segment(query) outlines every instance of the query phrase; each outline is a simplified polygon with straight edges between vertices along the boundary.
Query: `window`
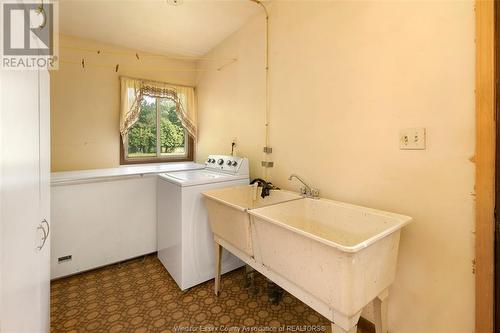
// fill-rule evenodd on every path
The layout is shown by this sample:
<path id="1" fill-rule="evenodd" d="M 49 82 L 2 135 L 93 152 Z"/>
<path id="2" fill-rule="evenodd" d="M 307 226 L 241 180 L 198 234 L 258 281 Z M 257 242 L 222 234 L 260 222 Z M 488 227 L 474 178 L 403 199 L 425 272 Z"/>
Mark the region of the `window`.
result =
<path id="1" fill-rule="evenodd" d="M 129 129 L 121 150 L 121 164 L 148 163 L 171 161 L 180 161 L 193 160 L 192 147 L 193 149 L 193 141 L 182 124 L 177 115 L 175 102 L 167 98 L 145 96 L 141 99 L 139 118 Z"/>

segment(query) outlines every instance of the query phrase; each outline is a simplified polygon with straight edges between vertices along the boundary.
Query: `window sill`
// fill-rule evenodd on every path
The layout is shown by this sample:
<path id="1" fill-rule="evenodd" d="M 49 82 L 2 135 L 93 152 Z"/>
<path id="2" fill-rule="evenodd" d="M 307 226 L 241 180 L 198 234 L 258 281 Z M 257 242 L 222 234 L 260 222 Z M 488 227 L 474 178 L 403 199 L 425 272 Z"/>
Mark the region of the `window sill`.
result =
<path id="1" fill-rule="evenodd" d="M 164 163 L 162 164 L 168 163 L 189 162 L 193 162 L 192 158 L 188 156 L 182 156 L 175 158 L 176 157 L 164 158 L 165 159 L 159 158 L 154 157 L 152 158 L 137 158 L 123 159 L 119 162 L 122 166 L 133 165 L 138 165 L 157 164 Z"/>

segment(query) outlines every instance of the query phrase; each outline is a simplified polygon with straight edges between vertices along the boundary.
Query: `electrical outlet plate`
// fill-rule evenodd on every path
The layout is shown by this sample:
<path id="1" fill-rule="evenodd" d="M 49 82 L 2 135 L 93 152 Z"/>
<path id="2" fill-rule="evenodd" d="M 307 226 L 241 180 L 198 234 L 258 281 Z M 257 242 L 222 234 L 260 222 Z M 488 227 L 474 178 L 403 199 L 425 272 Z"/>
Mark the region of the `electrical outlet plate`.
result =
<path id="1" fill-rule="evenodd" d="M 422 150 L 426 149 L 426 128 L 410 128 L 401 130 L 400 135 L 400 149 L 405 150 Z"/>

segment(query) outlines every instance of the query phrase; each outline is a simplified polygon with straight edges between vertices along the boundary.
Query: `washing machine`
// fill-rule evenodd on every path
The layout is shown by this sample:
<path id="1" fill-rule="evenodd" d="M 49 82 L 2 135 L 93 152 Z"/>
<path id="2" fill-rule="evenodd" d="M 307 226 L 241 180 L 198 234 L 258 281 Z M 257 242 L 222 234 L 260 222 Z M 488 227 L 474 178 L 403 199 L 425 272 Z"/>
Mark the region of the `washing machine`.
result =
<path id="1" fill-rule="evenodd" d="M 212 189 L 249 184 L 249 167 L 247 158 L 221 155 L 210 155 L 206 161 L 203 169 L 162 173 L 158 175 L 157 198 L 157 236 L 158 258 L 182 291 L 199 284 L 214 278 L 214 242 L 206 210 L 201 193 Z M 223 251 L 222 261 L 222 274 L 228 272 L 244 265 L 244 263 L 227 251 Z"/>

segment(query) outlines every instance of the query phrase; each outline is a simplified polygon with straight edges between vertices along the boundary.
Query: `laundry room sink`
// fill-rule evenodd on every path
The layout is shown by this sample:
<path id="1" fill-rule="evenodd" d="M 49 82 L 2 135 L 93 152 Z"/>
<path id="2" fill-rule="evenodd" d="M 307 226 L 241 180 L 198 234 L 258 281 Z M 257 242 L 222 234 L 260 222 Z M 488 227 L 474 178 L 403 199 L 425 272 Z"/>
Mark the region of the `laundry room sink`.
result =
<path id="1" fill-rule="evenodd" d="M 253 257 L 253 252 L 250 231 L 250 218 L 247 211 L 253 209 L 273 205 L 284 202 L 301 199 L 303 198 L 300 194 L 293 192 L 282 190 L 270 190 L 269 196 L 262 198 L 260 194 L 262 188 L 250 185 L 245 185 L 218 189 L 204 192 L 205 202 L 212 231 L 215 237 L 231 244 L 235 247 Z"/>
<path id="2" fill-rule="evenodd" d="M 303 300 L 332 321 L 341 322 L 338 318 L 343 316 L 355 323 L 364 307 L 379 295 L 386 295 L 389 287 L 394 281 L 401 228 L 412 221 L 411 217 L 350 204 L 331 200 L 306 198 L 306 199 L 282 203 L 277 205 L 250 210 L 254 257 L 257 267 L 265 267 L 273 281 L 278 282 L 287 290 L 301 290 L 294 295 Z M 332 308 L 336 313 L 331 313 Z"/>

